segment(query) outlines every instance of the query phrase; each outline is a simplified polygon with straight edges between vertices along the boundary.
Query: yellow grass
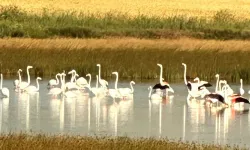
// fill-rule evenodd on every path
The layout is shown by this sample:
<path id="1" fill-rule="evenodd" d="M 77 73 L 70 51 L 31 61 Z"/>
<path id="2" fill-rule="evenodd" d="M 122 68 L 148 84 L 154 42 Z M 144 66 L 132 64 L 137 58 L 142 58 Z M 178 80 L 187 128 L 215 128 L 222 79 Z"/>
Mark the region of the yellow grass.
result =
<path id="1" fill-rule="evenodd" d="M 151 48 L 160 49 L 164 50 L 165 49 L 192 50 L 198 49 L 201 50 L 218 50 L 222 52 L 233 51 L 250 51 L 250 41 L 232 40 L 223 41 L 213 40 L 204 40 L 187 38 L 173 39 L 159 39 L 155 40 L 149 39 L 124 38 L 118 38 L 96 39 L 67 39 L 63 38 L 53 39 L 46 39 L 14 38 L 7 38 L 3 39 L 0 39 L 0 49 L 8 48 L 25 49 L 37 49 L 52 50 L 69 49 L 69 50 L 86 48 L 89 49 L 103 49 L 108 48 L 116 50 L 123 48 L 135 48 L 141 49 L 145 48 L 146 49 Z"/>
<path id="2" fill-rule="evenodd" d="M 118 13 L 116 12 L 126 13 L 131 16 L 142 14 L 149 16 L 159 16 L 159 17 L 175 15 L 201 16 L 211 17 L 215 12 L 223 9 L 227 9 L 236 15 L 237 17 L 250 18 L 250 0 L 36 0 L 38 1 L 30 0 L 1 0 L 0 5 L 16 5 L 22 8 L 22 9 L 30 11 L 32 13 L 39 13 L 45 8 L 49 10 L 66 11 L 72 11 L 88 13 L 98 13 L 102 14 L 112 11 L 110 12 Z"/>

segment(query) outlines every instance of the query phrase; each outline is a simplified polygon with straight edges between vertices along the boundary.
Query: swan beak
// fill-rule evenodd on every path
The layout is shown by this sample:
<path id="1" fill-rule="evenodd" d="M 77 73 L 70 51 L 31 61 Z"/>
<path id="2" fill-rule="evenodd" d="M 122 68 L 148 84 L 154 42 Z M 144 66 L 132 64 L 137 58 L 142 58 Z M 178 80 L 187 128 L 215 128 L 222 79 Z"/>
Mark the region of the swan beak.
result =
<path id="1" fill-rule="evenodd" d="M 174 93 L 174 91 L 170 86 L 168 90 L 168 91 Z"/>

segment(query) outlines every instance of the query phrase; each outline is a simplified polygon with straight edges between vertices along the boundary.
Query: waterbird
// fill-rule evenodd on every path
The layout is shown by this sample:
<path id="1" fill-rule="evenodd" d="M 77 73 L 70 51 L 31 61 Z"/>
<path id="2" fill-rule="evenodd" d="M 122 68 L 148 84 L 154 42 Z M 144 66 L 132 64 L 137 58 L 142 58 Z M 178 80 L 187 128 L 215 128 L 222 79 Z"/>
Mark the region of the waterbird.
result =
<path id="1" fill-rule="evenodd" d="M 163 82 L 162 73 L 163 73 L 163 69 L 162 64 L 157 64 L 160 68 L 160 83 L 157 84 L 153 86 L 154 91 L 156 89 L 166 90 L 166 94 L 168 94 L 168 90 L 169 91 L 173 93 L 174 93 L 174 91 L 170 86 L 168 82 Z"/>
<path id="2" fill-rule="evenodd" d="M 99 82 L 103 88 L 107 88 L 108 86 L 108 82 L 106 80 L 102 79 L 101 78 L 101 65 L 99 64 L 97 64 L 97 67 L 99 67 Z"/>
<path id="3" fill-rule="evenodd" d="M 33 68 L 33 66 L 27 66 L 27 73 L 28 81 L 27 82 L 21 81 L 20 81 L 19 85 L 19 89 L 22 91 L 27 87 L 30 85 L 30 80 L 29 69 Z"/>
<path id="4" fill-rule="evenodd" d="M 39 77 L 38 76 L 36 80 L 37 86 L 35 86 L 31 85 L 24 89 L 25 92 L 30 93 L 38 92 L 39 90 L 39 80 L 41 80 L 43 79 Z"/>
<path id="5" fill-rule="evenodd" d="M 1 82 L 0 89 L 1 87 L 1 92 L 4 98 L 9 98 L 9 89 L 5 87 L 3 87 L 3 76 L 1 73 Z"/>

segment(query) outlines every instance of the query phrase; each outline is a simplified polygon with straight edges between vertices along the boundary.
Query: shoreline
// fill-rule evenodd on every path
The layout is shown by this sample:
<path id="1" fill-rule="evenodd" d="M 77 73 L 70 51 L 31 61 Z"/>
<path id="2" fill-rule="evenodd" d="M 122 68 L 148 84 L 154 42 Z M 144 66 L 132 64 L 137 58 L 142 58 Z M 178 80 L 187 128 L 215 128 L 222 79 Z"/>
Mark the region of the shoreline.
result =
<path id="1" fill-rule="evenodd" d="M 180 140 L 170 140 L 166 138 L 157 139 L 153 138 L 141 138 L 120 137 L 100 136 L 102 137 L 96 136 L 78 136 L 80 135 L 72 136 L 59 134 L 57 135 L 35 134 L 18 133 L 8 133 L 10 134 L 0 135 L 1 144 L 0 148 L 5 149 L 38 149 L 36 148 L 43 149 L 48 149 L 46 148 L 53 149 L 104 149 L 102 150 L 109 149 L 107 150 L 114 149 L 177 149 L 181 150 L 192 149 L 196 150 L 201 149 L 225 149 L 223 150 L 232 149 L 248 149 L 245 147 L 242 148 L 236 145 L 231 146 L 227 145 L 211 144 L 205 144 L 202 142 L 184 142 Z"/>

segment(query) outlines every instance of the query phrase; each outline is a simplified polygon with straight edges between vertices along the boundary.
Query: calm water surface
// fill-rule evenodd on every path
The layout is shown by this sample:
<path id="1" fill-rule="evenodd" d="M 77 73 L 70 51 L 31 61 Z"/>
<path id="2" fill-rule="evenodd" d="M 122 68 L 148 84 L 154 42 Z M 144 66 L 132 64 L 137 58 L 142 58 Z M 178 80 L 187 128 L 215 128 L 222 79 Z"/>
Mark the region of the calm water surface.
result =
<path id="1" fill-rule="evenodd" d="M 111 98 L 103 98 L 83 96 L 74 99 L 52 98 L 48 93 L 46 86 L 49 81 L 41 81 L 40 88 L 40 92 L 36 94 L 21 94 L 14 92 L 13 85 L 13 80 L 4 80 L 4 86 L 10 88 L 10 98 L 0 100 L 0 132 L 11 132 L 29 131 L 55 134 L 60 133 L 79 135 L 103 135 L 120 136 L 143 137 L 157 137 L 155 138 L 167 137 L 171 139 L 203 142 L 223 144 L 236 144 L 250 146 L 250 124 L 249 105 L 245 106 L 245 110 L 236 110 L 232 108 L 218 109 L 220 108 L 207 108 L 196 103 L 189 104 L 186 102 L 187 90 L 183 83 L 175 84 L 170 84 L 175 91 L 174 96 L 161 102 L 150 102 L 148 96 L 148 89 L 149 85 L 154 85 L 155 82 L 143 83 L 136 83 L 134 95 L 134 100 L 116 100 L 117 104 L 114 104 Z M 118 87 L 129 87 L 128 82 L 121 82 Z M 239 85 L 233 85 L 232 88 L 237 92 L 239 88 Z M 246 93 L 250 86 L 244 86 Z M 110 87 L 113 87 L 114 83 L 110 82 Z M 36 84 L 33 80 L 31 84 Z M 244 95 L 248 98 L 248 94 Z M 211 90 L 214 91 L 214 86 Z"/>

